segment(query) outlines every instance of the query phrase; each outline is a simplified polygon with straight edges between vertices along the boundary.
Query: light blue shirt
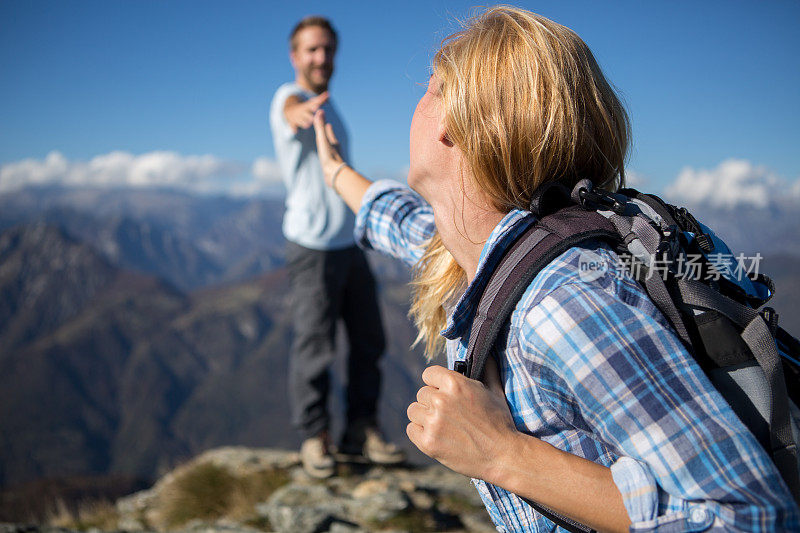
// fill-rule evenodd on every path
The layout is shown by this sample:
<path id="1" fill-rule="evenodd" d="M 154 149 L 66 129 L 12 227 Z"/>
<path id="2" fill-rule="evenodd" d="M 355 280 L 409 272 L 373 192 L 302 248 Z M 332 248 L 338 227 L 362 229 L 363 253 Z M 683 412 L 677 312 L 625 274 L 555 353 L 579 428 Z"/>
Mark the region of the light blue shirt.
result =
<path id="1" fill-rule="evenodd" d="M 283 113 L 284 104 L 291 95 L 298 95 L 305 99 L 316 96 L 293 82 L 284 84 L 275 92 L 270 108 L 270 125 L 276 154 L 287 191 L 285 212 L 282 229 L 287 240 L 308 248 L 319 250 L 340 249 L 354 245 L 353 233 L 354 219 L 353 213 L 333 190 L 325 185 L 324 179 L 316 148 L 315 133 L 313 127 L 293 132 Z M 330 100 L 322 106 L 327 120 L 332 126 L 340 145 L 340 151 L 345 161 L 349 162 L 348 141 L 347 133 L 335 107 Z"/>

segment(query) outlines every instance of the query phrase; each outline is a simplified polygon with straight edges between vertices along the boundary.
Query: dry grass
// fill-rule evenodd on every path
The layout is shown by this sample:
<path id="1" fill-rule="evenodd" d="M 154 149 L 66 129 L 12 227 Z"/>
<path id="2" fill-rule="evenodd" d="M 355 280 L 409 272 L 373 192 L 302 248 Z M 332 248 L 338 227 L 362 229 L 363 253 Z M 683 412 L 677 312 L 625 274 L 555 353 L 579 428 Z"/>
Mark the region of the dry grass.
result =
<path id="1" fill-rule="evenodd" d="M 229 507 L 230 496 L 236 481 L 235 477 L 225 469 L 208 463 L 204 463 L 186 472 L 175 480 L 163 493 L 162 515 L 167 526 L 172 527 L 181 525 L 195 518 L 203 520 L 214 519 L 224 516 Z"/>
<path id="2" fill-rule="evenodd" d="M 243 518 L 252 515 L 254 506 L 258 503 L 265 501 L 279 488 L 290 482 L 290 476 L 285 470 L 274 470 L 257 472 L 244 477 L 240 478 L 232 494 L 229 516 L 236 518 Z"/>
<path id="3" fill-rule="evenodd" d="M 79 504 L 77 510 L 70 510 L 60 499 L 54 508 L 48 515 L 46 523 L 52 526 L 66 529 L 84 531 L 91 529 L 110 530 L 116 529 L 119 517 L 119 513 L 113 504 L 105 500 L 84 502 Z"/>
<path id="4" fill-rule="evenodd" d="M 283 470 L 262 471 L 239 477 L 232 474 L 226 469 L 209 463 L 202 463 L 178 477 L 165 492 L 162 498 L 162 516 L 166 527 L 177 527 L 191 520 L 198 519 L 206 521 L 227 517 L 238 520 L 258 521 L 254 511 L 255 504 L 264 501 L 278 488 L 289 482 L 289 475 Z"/>
<path id="5" fill-rule="evenodd" d="M 69 508 L 62 498 L 61 498 L 55 500 L 52 506 L 46 510 L 45 514 L 44 523 L 57 527 L 66 527 L 74 521 L 75 515 Z"/>
<path id="6" fill-rule="evenodd" d="M 437 525 L 430 513 L 416 509 L 411 508 L 401 512 L 386 520 L 380 521 L 374 520 L 369 523 L 370 528 L 377 531 L 388 530 L 401 530 L 417 532 L 433 532 L 437 531 Z"/>

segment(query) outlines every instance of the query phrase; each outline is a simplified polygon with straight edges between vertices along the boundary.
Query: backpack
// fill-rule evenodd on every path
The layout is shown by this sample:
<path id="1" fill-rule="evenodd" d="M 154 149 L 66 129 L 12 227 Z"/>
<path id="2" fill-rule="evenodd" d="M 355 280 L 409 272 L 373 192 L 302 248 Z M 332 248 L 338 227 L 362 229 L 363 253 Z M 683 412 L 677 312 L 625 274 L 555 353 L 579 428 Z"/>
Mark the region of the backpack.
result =
<path id="1" fill-rule="evenodd" d="M 774 283 L 763 274 L 755 273 L 736 260 L 725 243 L 687 211 L 664 202 L 656 196 L 625 188 L 615 193 L 593 188 L 591 181 L 583 179 L 571 191 L 559 184 L 549 184 L 539 189 L 531 202 L 531 212 L 540 218 L 510 246 L 482 292 L 470 333 L 466 360 L 457 362 L 455 369 L 470 378 L 480 380 L 488 357 L 493 356 L 494 344 L 528 286 L 543 268 L 570 248 L 591 242 L 606 242 L 626 261 L 625 265 L 672 326 L 678 337 L 743 423 L 751 431 L 771 457 L 796 502 L 800 502 L 800 482 L 796 442 L 800 442 L 800 409 L 800 342 L 777 325 L 778 317 L 773 308 L 763 306 L 774 294 Z M 532 507 L 557 524 L 571 531 L 586 531 L 590 529 L 543 506 L 526 500 Z M 586 274 L 591 276 L 592 265 L 587 261 Z"/>

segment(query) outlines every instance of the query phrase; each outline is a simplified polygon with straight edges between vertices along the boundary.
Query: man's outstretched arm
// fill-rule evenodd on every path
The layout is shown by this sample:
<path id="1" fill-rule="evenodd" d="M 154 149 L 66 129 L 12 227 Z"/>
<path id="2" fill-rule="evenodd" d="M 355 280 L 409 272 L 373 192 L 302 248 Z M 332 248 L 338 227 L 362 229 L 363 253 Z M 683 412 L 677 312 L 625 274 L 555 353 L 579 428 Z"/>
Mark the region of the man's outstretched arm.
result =
<path id="1" fill-rule="evenodd" d="M 312 126 L 314 114 L 329 98 L 329 92 L 326 91 L 314 97 L 306 100 L 296 94 L 289 96 L 284 103 L 283 111 L 285 119 L 295 134 L 300 129 L 305 129 Z"/>

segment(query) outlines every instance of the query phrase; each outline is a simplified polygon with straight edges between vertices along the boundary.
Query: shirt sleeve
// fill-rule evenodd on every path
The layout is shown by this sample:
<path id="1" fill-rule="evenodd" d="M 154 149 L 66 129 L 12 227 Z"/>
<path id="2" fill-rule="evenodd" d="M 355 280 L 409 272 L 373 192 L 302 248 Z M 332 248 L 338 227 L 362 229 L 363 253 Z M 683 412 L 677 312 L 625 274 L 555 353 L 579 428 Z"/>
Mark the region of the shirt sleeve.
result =
<path id="1" fill-rule="evenodd" d="M 269 120 L 271 132 L 274 137 L 280 139 L 290 139 L 296 137 L 300 132 L 293 131 L 285 117 L 283 109 L 288 98 L 297 95 L 303 95 L 302 91 L 298 88 L 293 88 L 287 84 L 277 90 L 270 105 Z"/>
<path id="2" fill-rule="evenodd" d="M 407 187 L 390 180 L 382 180 L 372 184 L 365 194 L 355 222 L 354 235 L 356 242 L 365 249 L 372 249 L 392 256 L 401 260 L 410 266 L 415 265 L 424 253 L 424 248 L 435 233 L 435 228 L 432 208 L 418 195 Z"/>
<path id="3" fill-rule="evenodd" d="M 800 530 L 798 510 L 770 459 L 668 328 L 640 305 L 629 305 L 614 292 L 576 281 L 557 286 L 527 312 L 522 332 L 524 347 L 556 376 L 551 390 L 542 390 L 545 399 L 561 412 L 573 410 L 570 422 L 610 446 L 620 458 L 610 468 L 632 522 L 631 531 L 703 531 L 713 527 L 728 530 L 757 531 Z"/>
<path id="4" fill-rule="evenodd" d="M 480 480 L 473 479 L 472 482 L 476 489 L 496 530 L 500 533 L 507 533 L 503 516 L 498 508 L 497 504 L 490 493 L 490 489 L 486 483 Z"/>

